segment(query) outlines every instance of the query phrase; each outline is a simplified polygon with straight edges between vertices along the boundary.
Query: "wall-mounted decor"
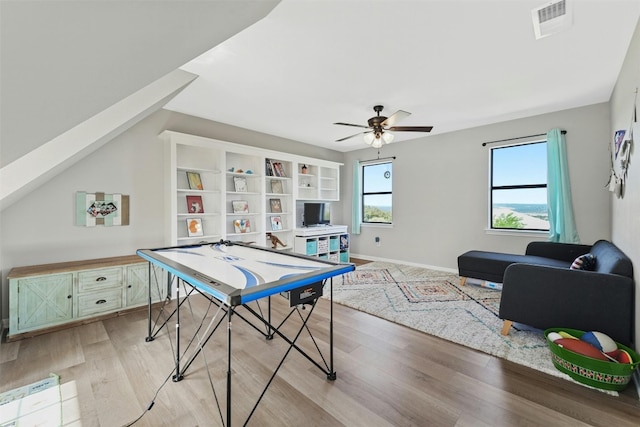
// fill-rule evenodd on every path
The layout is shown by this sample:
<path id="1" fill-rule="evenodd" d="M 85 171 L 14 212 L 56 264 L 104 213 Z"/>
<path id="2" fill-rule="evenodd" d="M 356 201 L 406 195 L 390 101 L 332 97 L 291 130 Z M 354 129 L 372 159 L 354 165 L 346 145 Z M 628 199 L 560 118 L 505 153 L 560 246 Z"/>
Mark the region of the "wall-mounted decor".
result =
<path id="1" fill-rule="evenodd" d="M 76 225 L 90 227 L 98 225 L 111 226 L 120 226 L 129 225 L 129 207 L 130 201 L 128 195 L 119 194 L 115 194 L 76 192 Z"/>

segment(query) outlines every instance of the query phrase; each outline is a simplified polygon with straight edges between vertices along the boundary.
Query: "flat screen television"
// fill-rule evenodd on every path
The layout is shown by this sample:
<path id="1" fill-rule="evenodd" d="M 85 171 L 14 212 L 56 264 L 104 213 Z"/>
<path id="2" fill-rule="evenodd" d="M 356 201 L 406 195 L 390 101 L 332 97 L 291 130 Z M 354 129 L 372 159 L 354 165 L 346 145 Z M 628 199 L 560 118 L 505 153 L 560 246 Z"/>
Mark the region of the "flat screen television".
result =
<path id="1" fill-rule="evenodd" d="M 327 203 L 310 203 L 304 202 L 303 219 L 303 226 L 308 227 L 312 226 L 329 225 L 330 223 L 330 205 Z"/>

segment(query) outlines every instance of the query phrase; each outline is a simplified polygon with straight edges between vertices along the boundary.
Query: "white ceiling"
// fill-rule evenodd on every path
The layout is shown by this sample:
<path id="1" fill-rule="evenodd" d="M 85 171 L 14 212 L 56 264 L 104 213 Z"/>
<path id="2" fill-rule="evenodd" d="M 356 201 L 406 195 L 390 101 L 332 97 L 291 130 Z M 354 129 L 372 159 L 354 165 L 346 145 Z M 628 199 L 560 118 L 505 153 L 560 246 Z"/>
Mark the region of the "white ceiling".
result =
<path id="1" fill-rule="evenodd" d="M 339 121 L 365 125 L 376 104 L 383 104 L 387 116 L 400 109 L 413 113 L 397 125 L 432 125 L 436 134 L 608 101 L 640 15 L 640 0 L 573 0 L 572 26 L 566 31 L 538 40 L 534 36 L 531 10 L 547 3 L 543 1 L 434 0 L 332 1 L 284 0 L 264 19 L 181 67 L 201 76 L 167 105 L 167 109 L 335 150 L 348 151 L 367 147 L 359 136 L 337 144 L 335 140 L 358 132 L 358 128 L 332 125 Z M 396 142 L 425 137 L 419 133 L 396 133 Z"/>

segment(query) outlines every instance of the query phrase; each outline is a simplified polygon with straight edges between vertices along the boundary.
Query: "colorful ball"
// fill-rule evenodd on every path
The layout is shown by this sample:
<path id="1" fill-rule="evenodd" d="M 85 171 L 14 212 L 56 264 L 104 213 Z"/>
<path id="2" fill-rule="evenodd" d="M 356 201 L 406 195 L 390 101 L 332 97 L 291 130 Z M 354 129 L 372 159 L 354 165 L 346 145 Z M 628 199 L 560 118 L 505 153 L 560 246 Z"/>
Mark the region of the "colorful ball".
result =
<path id="1" fill-rule="evenodd" d="M 557 333 L 563 337 L 563 338 L 574 339 L 578 339 L 578 338 L 564 331 L 560 331 Z"/>
<path id="2" fill-rule="evenodd" d="M 554 342 L 559 339 L 562 339 L 562 336 L 559 334 L 555 332 L 550 332 L 547 336 L 548 339 L 552 342 Z"/>
<path id="3" fill-rule="evenodd" d="M 594 346 L 585 341 L 567 338 L 562 338 L 555 341 L 555 345 L 556 344 L 568 350 L 578 354 L 596 359 L 608 361 L 609 359 L 598 349 Z"/>
<path id="4" fill-rule="evenodd" d="M 621 348 L 616 358 L 616 360 L 620 363 L 625 363 L 629 364 L 634 362 L 633 361 L 631 355 L 626 351 L 622 349 Z"/>
<path id="5" fill-rule="evenodd" d="M 613 352 L 618 349 L 617 345 L 614 340 L 607 335 L 603 333 L 595 331 L 590 331 L 583 334 L 580 339 L 589 343 L 601 351 L 605 353 Z"/>

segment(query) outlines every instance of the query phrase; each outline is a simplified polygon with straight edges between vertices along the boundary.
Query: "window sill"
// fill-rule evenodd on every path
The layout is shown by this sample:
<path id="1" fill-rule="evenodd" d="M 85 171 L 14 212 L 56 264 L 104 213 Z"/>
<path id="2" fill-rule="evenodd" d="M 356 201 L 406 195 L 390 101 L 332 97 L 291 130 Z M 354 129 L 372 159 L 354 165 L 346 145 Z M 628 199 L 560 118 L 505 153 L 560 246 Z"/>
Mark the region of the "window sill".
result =
<path id="1" fill-rule="evenodd" d="M 549 236 L 549 231 L 520 230 L 511 230 L 485 229 L 486 234 L 493 235 L 514 236 L 518 236 L 520 237 L 525 236 L 531 236 L 542 237 Z"/>
<path id="2" fill-rule="evenodd" d="M 363 223 L 360 225 L 362 229 L 362 227 L 381 228 L 393 228 L 393 224 L 383 223 Z"/>

